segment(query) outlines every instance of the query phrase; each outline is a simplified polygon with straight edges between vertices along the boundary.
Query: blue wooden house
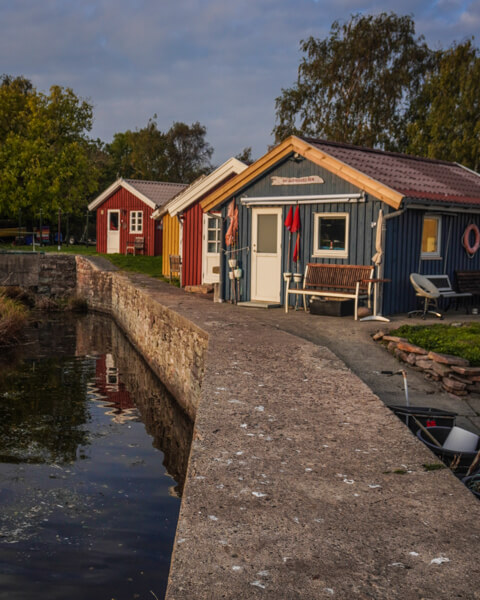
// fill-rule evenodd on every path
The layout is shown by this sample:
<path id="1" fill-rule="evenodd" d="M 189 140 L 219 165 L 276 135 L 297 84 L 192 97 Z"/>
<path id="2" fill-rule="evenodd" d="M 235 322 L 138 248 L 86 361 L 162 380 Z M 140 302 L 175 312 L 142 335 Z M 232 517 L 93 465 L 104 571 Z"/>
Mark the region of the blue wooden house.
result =
<path id="1" fill-rule="evenodd" d="M 233 244 L 227 247 L 222 234 L 221 295 L 228 302 L 234 293 L 238 302 L 284 303 L 283 272 L 304 272 L 306 264 L 312 262 L 342 264 L 371 265 L 381 239 L 382 256 L 376 275 L 391 280 L 384 286 L 381 310 L 385 315 L 406 312 L 416 307 L 416 297 L 409 281 L 409 273 L 448 274 L 453 283 L 455 270 L 480 270 L 480 251 L 475 253 L 475 233 L 480 226 L 480 175 L 458 164 L 306 138 L 291 136 L 201 202 L 203 211 L 220 208 L 225 231 L 229 224 L 228 211 L 234 199 L 238 213 L 238 230 Z M 291 207 L 300 213 L 300 232 L 291 234 L 284 224 Z M 230 283 L 229 258 L 236 258 L 242 274 L 236 287 Z M 296 264 L 292 261 L 295 245 L 298 255 Z M 473 233 L 464 235 L 470 225 Z M 380 225 L 381 237 L 376 236 Z"/>

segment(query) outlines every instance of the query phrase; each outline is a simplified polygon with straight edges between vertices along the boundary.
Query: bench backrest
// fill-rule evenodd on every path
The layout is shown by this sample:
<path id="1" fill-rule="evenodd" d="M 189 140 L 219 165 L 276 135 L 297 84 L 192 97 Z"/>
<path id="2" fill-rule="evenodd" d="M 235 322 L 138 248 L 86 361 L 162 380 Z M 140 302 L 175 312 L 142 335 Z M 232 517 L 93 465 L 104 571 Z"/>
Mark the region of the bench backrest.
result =
<path id="1" fill-rule="evenodd" d="M 480 270 L 473 270 L 469 271 L 455 271 L 457 285 L 459 292 L 469 292 L 475 294 L 480 294 Z"/>
<path id="2" fill-rule="evenodd" d="M 179 255 L 169 255 L 170 273 L 180 273 L 181 269 L 181 256 Z"/>
<path id="3" fill-rule="evenodd" d="M 305 288 L 318 288 L 336 290 L 355 291 L 357 281 L 361 281 L 359 286 L 361 291 L 368 291 L 370 284 L 361 280 L 371 279 L 373 276 L 374 267 L 362 265 L 342 265 L 315 263 L 309 263 L 306 268 L 304 284 Z"/>

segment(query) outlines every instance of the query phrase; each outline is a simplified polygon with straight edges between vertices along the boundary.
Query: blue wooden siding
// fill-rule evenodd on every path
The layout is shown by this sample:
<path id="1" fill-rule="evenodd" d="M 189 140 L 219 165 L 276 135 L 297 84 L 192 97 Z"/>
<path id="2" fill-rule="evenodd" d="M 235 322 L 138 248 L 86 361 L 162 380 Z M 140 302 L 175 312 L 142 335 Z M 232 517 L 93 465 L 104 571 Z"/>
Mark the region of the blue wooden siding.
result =
<path id="1" fill-rule="evenodd" d="M 448 274 L 453 285 L 455 284 L 455 270 L 480 270 L 480 251 L 470 260 L 462 244 L 463 234 L 468 224 L 473 223 L 480 227 L 480 215 L 461 213 L 454 214 L 428 211 L 431 215 L 436 214 L 441 215 L 442 222 L 441 245 L 441 259 L 421 260 L 421 238 L 425 211 L 410 209 L 398 217 L 388 221 L 387 230 L 385 260 L 385 277 L 393 280 L 384 286 L 384 295 L 383 310 L 385 314 L 404 313 L 417 307 L 417 300 L 409 279 L 410 273 L 415 272 L 422 274 Z"/>
<path id="2" fill-rule="evenodd" d="M 442 215 L 441 260 L 420 260 L 424 211 L 408 208 L 403 214 L 387 221 L 384 274 L 391 282 L 384 284 L 382 312 L 387 315 L 406 312 L 417 307 L 417 300 L 409 280 L 410 273 L 435 274 L 447 273 L 454 285 L 454 270 L 480 269 L 480 250 L 473 259 L 469 259 L 462 244 L 463 234 L 468 223 L 476 223 L 480 228 L 480 215 L 464 214 L 444 214 L 440 211 L 428 213 Z M 386 214 L 394 210 L 368 194 L 365 202 L 352 203 L 334 202 L 327 204 L 300 205 L 301 231 L 300 259 L 296 271 L 303 273 L 308 262 L 343 264 L 372 264 L 372 257 L 375 253 L 375 241 L 376 229 L 371 225 L 377 221 L 380 207 Z M 243 197 L 299 196 L 358 193 L 363 191 L 307 160 L 298 163 L 292 160 L 285 159 L 239 192 L 235 197 L 239 212 L 239 228 L 237 248 L 243 249 L 235 254 L 243 271 L 243 276 L 240 282 L 240 301 L 250 300 L 251 243 L 252 209 L 242 205 L 240 201 Z M 350 214 L 348 258 L 344 259 L 333 259 L 313 257 L 314 213 L 346 213 Z M 319 174 L 324 180 L 324 184 L 284 186 L 271 186 L 271 176 L 302 177 Z M 283 225 L 290 206 L 282 206 L 282 254 L 283 258 L 281 280 L 283 271 L 295 270 L 293 262 L 288 269 L 287 261 L 289 233 Z M 222 292 L 226 301 L 231 299 L 231 289 L 226 258 L 230 256 L 228 252 L 222 258 L 221 264 L 223 285 Z M 221 207 L 225 233 L 227 211 L 231 198 Z M 291 256 L 292 256 L 297 234 L 292 234 Z M 282 280 L 282 303 L 284 292 L 284 285 Z M 225 249 L 223 234 L 222 243 Z"/>

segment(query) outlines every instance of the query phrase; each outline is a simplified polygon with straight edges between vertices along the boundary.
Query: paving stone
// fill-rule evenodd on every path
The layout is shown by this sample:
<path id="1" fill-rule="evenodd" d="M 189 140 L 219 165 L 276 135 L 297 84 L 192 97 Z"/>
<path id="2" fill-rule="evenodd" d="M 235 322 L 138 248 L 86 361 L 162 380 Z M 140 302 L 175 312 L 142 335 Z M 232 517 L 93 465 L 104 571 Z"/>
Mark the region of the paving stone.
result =
<path id="1" fill-rule="evenodd" d="M 469 361 L 465 359 L 455 356 L 433 352 L 431 350 L 427 355 L 429 359 L 433 360 L 436 362 L 442 363 L 450 365 L 462 366 L 464 367 L 469 366 Z"/>
<path id="2" fill-rule="evenodd" d="M 402 341 L 402 340 L 398 342 L 398 348 L 406 352 L 413 353 L 421 355 L 426 355 L 427 351 L 419 346 L 412 344 L 407 341 Z"/>

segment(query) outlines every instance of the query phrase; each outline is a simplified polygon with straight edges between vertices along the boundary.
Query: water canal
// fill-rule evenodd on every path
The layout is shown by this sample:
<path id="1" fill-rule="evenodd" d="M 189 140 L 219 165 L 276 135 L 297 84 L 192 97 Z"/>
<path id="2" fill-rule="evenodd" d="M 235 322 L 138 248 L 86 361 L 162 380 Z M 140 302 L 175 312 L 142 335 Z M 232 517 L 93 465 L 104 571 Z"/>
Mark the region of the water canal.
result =
<path id="1" fill-rule="evenodd" d="M 29 331 L 26 341 L 7 357 L 1 357 L 0 376 L 0 599 L 11 600 L 46 600 L 67 599 L 112 600 L 160 598 L 164 596 L 192 433 L 192 423 L 110 319 L 95 314 L 76 318 L 57 316 L 44 321 Z"/>

